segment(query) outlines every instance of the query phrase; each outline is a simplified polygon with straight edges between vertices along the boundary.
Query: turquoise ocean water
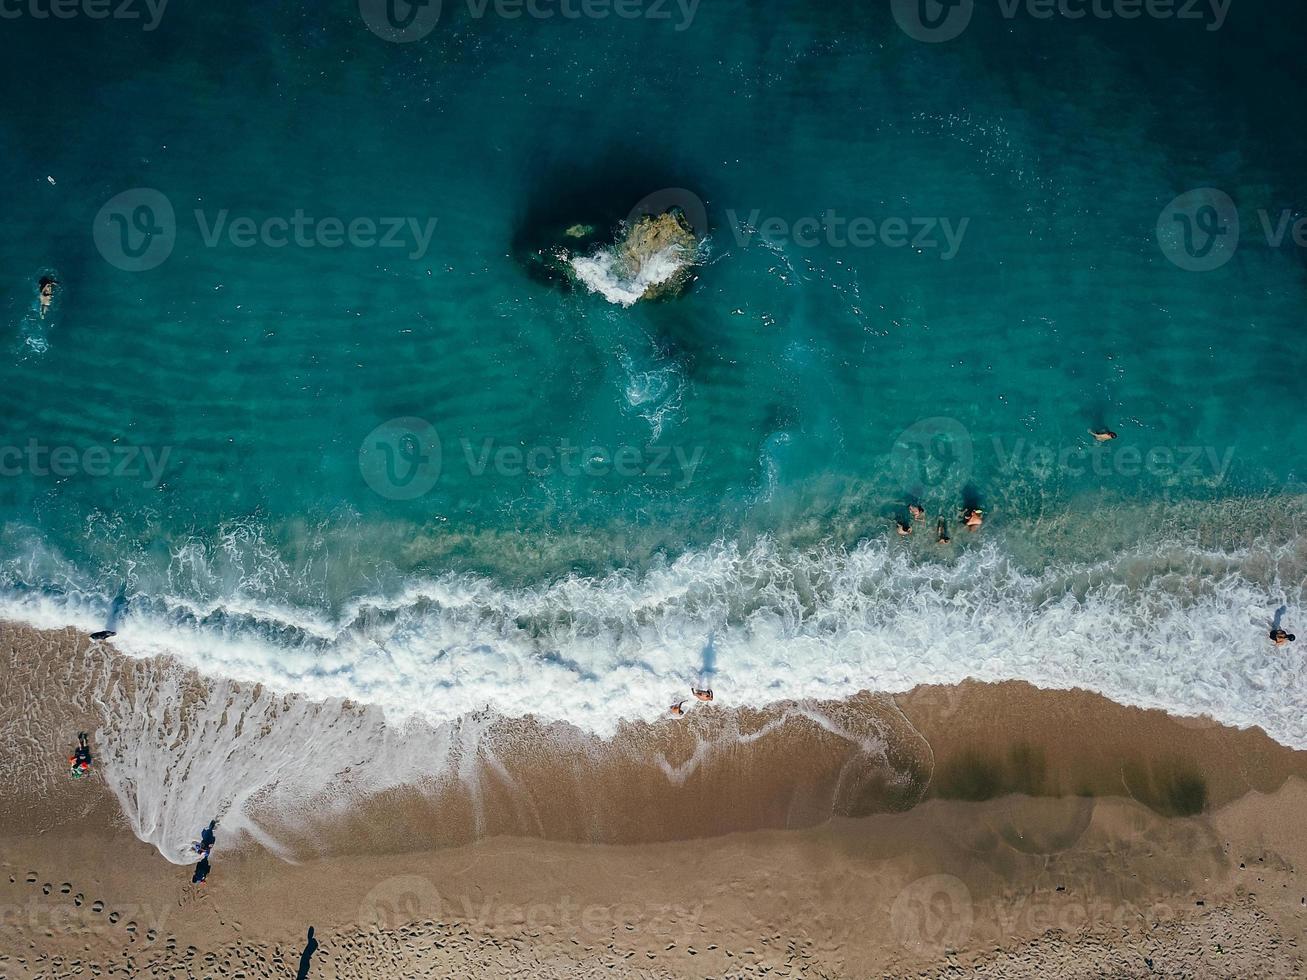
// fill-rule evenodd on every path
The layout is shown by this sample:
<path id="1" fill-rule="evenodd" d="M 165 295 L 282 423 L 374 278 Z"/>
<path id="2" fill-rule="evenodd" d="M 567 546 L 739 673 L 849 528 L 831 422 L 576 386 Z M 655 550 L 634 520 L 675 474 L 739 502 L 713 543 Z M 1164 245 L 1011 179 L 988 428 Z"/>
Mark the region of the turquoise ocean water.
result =
<path id="1" fill-rule="evenodd" d="M 689 682 L 711 682 L 727 704 L 980 677 L 1093 688 L 1120 700 L 1254 725 L 1303 747 L 1302 658 L 1265 642 L 1278 606 L 1291 628 L 1304 600 L 1304 252 L 1291 230 L 1307 200 L 1298 6 L 1237 0 L 1222 18 L 1041 17 L 979 0 L 959 36 L 934 43 L 911 36 L 904 5 L 716 2 L 631 6 L 640 16 L 519 16 L 448 0 L 423 35 L 398 43 L 369 28 L 380 7 L 175 5 L 141 19 L 38 18 L 39 3 L 4 21 L 3 158 L 0 559 L 5 615 L 45 625 L 116 626 L 122 650 L 174 653 L 207 672 L 448 719 L 483 706 L 609 731 L 622 718 L 655 718 Z M 693 283 L 680 298 L 630 306 L 540 277 L 531 257 L 580 222 L 606 237 L 648 196 L 702 211 L 703 249 Z M 892 526 L 910 499 L 930 514 L 906 540 Z M 34 283 L 48 273 L 61 283 L 49 314 L 39 316 Z M 986 509 L 986 529 L 968 535 L 955 520 L 966 502 Z M 1097 448 L 1086 430 L 1104 425 L 1120 438 Z M 934 543 L 940 514 L 954 540 Z"/>

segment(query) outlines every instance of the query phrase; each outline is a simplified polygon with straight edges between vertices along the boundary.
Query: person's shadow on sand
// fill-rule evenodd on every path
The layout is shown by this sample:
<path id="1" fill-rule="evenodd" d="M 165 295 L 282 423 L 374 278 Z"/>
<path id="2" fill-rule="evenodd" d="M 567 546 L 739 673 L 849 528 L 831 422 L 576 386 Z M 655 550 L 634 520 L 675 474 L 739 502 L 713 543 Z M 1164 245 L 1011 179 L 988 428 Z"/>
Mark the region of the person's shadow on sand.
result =
<path id="1" fill-rule="evenodd" d="M 314 937 L 314 927 L 308 927 L 307 942 L 301 956 L 299 968 L 297 975 L 296 980 L 307 980 L 311 964 L 311 959 L 318 946 L 318 942 Z"/>

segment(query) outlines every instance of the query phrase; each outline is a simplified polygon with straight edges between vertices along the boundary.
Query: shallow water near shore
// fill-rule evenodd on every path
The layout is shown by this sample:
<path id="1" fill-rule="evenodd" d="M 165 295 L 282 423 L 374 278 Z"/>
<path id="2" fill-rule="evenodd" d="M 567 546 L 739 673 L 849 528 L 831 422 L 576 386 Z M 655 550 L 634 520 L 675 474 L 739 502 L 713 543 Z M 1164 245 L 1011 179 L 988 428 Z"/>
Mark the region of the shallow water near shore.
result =
<path id="1" fill-rule="evenodd" d="M 747 705 L 977 678 L 1092 688 L 1124 702 L 1261 727 L 1284 744 L 1305 747 L 1301 658 L 1269 647 L 1264 634 L 1282 604 L 1290 626 L 1304 599 L 1303 265 L 1301 252 L 1257 240 L 1258 215 L 1303 202 L 1301 107 L 1267 108 L 1301 86 L 1301 60 L 1224 58 L 1268 7 L 1240 4 L 1219 32 L 1183 22 L 1006 21 L 981 10 L 964 36 L 944 46 L 914 42 L 885 10 L 724 3 L 698 6 L 693 21 L 479 19 L 458 8 L 419 44 L 386 44 L 350 9 L 167 10 L 153 32 L 115 21 L 19 22 L 3 73 L 12 90 L 41 78 L 43 94 L 6 112 L 5 350 L 0 366 L 6 473 L 0 483 L 0 615 L 44 626 L 117 627 L 124 652 L 174 655 L 210 674 L 447 721 L 486 706 L 611 736 L 624 720 L 655 718 L 693 682 Z M 522 251 L 577 221 L 608 227 L 650 195 L 674 188 L 704 202 L 708 247 L 694 283 L 677 299 L 627 307 L 534 277 Z M 1154 229 L 1170 201 L 1194 187 L 1224 188 L 1250 231 L 1227 266 L 1197 274 L 1170 260 Z M 158 190 L 175 212 L 175 245 L 158 267 L 133 274 L 105 260 L 91 231 L 102 205 L 134 187 Z M 394 227 L 401 247 L 244 244 L 232 222 L 293 221 L 299 214 Z M 63 285 L 49 316 L 36 315 L 29 284 L 51 271 Z M 931 515 L 906 542 L 891 527 L 911 498 Z M 979 536 L 955 526 L 967 502 L 989 515 Z M 1121 438 L 1098 447 L 1086 430 L 1104 425 Z M 949 521 L 952 545 L 934 545 L 937 517 Z"/>

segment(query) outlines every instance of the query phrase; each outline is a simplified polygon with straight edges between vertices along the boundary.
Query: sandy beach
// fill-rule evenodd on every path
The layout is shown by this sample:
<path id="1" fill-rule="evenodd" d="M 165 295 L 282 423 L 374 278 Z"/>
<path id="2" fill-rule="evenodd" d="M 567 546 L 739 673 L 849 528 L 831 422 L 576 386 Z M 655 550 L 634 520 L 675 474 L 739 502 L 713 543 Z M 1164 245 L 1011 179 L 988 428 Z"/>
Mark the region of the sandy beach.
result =
<path id="1" fill-rule="evenodd" d="M 172 747 L 172 780 L 203 777 L 187 744 L 217 691 L 231 713 L 250 692 L 206 681 L 165 662 L 128 661 L 73 634 L 4 628 L 5 793 L 0 823 L 0 977 L 187 977 L 696 976 L 1288 977 L 1301 975 L 1307 887 L 1299 871 L 1306 859 L 1307 754 L 1288 750 L 1260 733 L 1120 706 L 1087 692 L 1048 692 L 1019 683 L 922 688 L 895 697 L 867 694 L 834 705 L 787 704 L 756 713 L 716 707 L 686 723 L 633 726 L 607 744 L 505 718 L 481 724 L 482 751 L 460 754 L 455 770 L 371 794 L 331 773 L 310 798 L 289 802 L 269 783 L 252 800 L 233 785 L 223 789 L 244 808 L 220 814 L 211 878 L 202 887 L 135 832 L 154 818 L 183 819 L 147 805 L 161 790 L 121 777 L 135 750 L 120 719 L 137 718 L 136 738 Z M 312 745 L 324 726 L 362 710 L 343 706 L 296 707 L 293 697 L 251 743 Z M 79 728 L 90 731 L 100 760 L 90 780 L 68 780 L 62 750 Z M 163 676 L 194 687 L 187 712 L 148 719 Z M 192 837 L 211 814 L 190 814 Z M 384 725 L 363 710 L 355 726 Z M 303 960 L 310 925 L 316 945 Z"/>

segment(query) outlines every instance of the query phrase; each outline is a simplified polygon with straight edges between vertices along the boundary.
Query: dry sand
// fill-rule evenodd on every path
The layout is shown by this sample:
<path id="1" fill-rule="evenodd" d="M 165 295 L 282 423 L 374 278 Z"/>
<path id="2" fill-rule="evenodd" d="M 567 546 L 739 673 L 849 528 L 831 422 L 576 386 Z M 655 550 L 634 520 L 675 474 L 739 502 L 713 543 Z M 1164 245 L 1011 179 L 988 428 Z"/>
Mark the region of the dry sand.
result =
<path id="1" fill-rule="evenodd" d="M 105 687 L 85 676 L 98 671 L 139 701 L 162 664 L 126 664 L 70 635 L 0 631 L 0 743 L 9 791 L 0 802 L 0 977 L 297 977 L 310 925 L 319 945 L 305 964 L 310 978 L 675 976 L 934 977 L 1286 977 L 1307 975 L 1300 949 L 1307 915 L 1307 754 L 1281 748 L 1262 734 L 1125 708 L 1084 692 L 1044 692 L 1019 684 L 923 688 L 896 698 L 861 696 L 842 704 L 703 714 L 693 725 L 635 726 L 604 747 L 524 724 L 494 756 L 505 770 L 477 802 L 459 782 L 400 788 L 338 808 L 260 813 L 259 824 L 297 864 L 220 830 L 211 879 L 203 888 L 135 836 L 104 775 L 73 783 L 61 771 L 63 744 L 79 726 L 102 732 Z M 876 732 L 894 744 L 869 760 L 848 733 Z M 843 725 L 838 737 L 811 721 L 814 715 Z"/>

